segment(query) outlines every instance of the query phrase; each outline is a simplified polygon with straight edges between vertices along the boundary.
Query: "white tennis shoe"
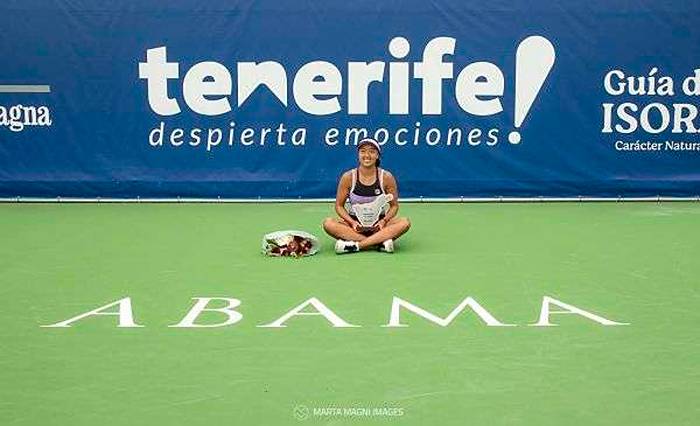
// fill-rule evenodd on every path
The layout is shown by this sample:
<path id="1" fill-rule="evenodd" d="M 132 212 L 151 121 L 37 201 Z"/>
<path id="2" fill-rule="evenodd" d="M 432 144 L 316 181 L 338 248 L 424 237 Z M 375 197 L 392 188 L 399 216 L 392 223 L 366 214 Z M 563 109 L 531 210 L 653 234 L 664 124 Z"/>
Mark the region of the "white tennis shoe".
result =
<path id="1" fill-rule="evenodd" d="M 393 253 L 394 251 L 394 243 L 393 239 L 389 239 L 385 241 L 379 246 L 379 251 L 385 252 L 388 253 Z"/>
<path id="2" fill-rule="evenodd" d="M 359 247 L 357 242 L 338 239 L 335 245 L 335 250 L 336 254 L 354 253 L 359 251 Z"/>

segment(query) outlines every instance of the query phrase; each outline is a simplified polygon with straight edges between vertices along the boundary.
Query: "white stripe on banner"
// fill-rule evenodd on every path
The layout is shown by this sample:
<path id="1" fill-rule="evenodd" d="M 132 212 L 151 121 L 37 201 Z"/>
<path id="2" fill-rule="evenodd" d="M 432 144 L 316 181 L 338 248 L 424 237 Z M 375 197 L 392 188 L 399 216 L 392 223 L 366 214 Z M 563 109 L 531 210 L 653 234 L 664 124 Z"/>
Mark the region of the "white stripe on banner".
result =
<path id="1" fill-rule="evenodd" d="M 47 85 L 0 85 L 0 93 L 51 93 L 51 86 Z"/>

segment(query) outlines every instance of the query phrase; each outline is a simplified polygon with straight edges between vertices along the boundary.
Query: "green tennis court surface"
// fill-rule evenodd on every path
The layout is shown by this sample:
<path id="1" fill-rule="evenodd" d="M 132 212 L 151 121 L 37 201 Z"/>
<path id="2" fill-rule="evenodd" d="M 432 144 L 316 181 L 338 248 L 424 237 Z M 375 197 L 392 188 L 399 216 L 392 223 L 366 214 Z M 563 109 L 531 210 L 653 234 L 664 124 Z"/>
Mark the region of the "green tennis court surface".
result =
<path id="1" fill-rule="evenodd" d="M 1 425 L 261 425 L 342 424 L 480 425 L 522 424 L 659 425 L 697 424 L 700 377 L 700 265 L 700 203 L 535 203 L 531 204 L 403 204 L 401 214 L 411 218 L 413 226 L 393 255 L 374 252 L 337 256 L 318 225 L 332 210 L 325 204 L 244 205 L 222 204 L 0 204 L 0 293 L 1 297 L 0 416 Z M 272 230 L 299 228 L 323 237 L 323 250 L 315 257 L 296 260 L 263 257 L 259 252 L 261 235 Z M 180 322 L 194 304 L 193 297 L 227 297 L 241 300 L 242 321 L 228 327 L 189 329 L 167 327 Z M 388 324 L 394 295 L 444 318 L 469 295 L 501 322 L 516 327 L 489 327 L 468 307 L 444 328 L 404 309 L 401 313 L 402 328 L 381 327 Z M 335 328 L 322 316 L 295 316 L 282 328 L 261 328 L 313 296 L 344 320 L 361 328 Z M 136 328 L 117 328 L 117 316 L 90 316 L 66 328 L 42 328 L 130 296 Z M 551 314 L 558 327 L 536 327 L 544 295 L 629 326 L 605 326 L 579 315 Z M 201 324 L 225 321 L 223 313 L 207 312 L 197 318 Z"/>

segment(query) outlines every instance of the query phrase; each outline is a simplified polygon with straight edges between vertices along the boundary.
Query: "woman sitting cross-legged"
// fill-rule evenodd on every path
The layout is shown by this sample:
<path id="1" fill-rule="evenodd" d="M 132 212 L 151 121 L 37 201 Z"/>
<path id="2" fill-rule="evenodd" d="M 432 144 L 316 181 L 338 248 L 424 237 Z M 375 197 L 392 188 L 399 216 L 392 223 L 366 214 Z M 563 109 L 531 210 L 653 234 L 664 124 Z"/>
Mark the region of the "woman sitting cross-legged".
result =
<path id="1" fill-rule="evenodd" d="M 394 249 L 394 241 L 410 229 L 410 223 L 407 218 L 397 217 L 399 207 L 397 182 L 391 173 L 379 168 L 381 151 L 380 145 L 374 140 L 368 138 L 358 142 L 358 167 L 344 173 L 341 177 L 338 185 L 335 204 L 335 210 L 340 218 L 326 218 L 323 223 L 324 230 L 331 236 L 337 239 L 335 251 L 339 254 L 356 252 L 362 250 L 377 248 L 381 251 L 392 253 Z M 386 194 L 391 194 L 391 199 L 388 205 L 379 216 L 379 220 L 372 227 L 363 227 L 352 209 L 354 205 L 371 203 Z"/>

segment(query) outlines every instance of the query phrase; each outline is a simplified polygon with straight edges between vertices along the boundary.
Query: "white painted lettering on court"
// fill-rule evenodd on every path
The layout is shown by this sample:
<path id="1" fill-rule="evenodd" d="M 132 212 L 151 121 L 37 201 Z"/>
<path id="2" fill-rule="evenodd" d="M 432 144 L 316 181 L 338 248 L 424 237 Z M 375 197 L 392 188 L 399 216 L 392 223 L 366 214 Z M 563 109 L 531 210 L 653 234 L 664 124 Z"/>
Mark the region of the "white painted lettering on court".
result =
<path id="1" fill-rule="evenodd" d="M 453 320 L 459 314 L 468 306 L 489 326 L 516 326 L 516 324 L 505 324 L 500 322 L 476 301 L 470 297 L 465 298 L 447 317 L 443 318 L 437 316 L 417 306 L 398 297 L 394 296 L 392 304 L 389 323 L 382 327 L 409 327 L 405 324 L 401 324 L 400 317 L 401 307 L 443 327 L 448 326 Z"/>
<path id="2" fill-rule="evenodd" d="M 570 305 L 545 295 L 543 298 L 540 316 L 538 322 L 534 324 L 529 324 L 532 326 L 555 326 L 559 325 L 550 323 L 550 314 L 575 314 L 579 315 L 606 326 L 629 325 L 629 323 L 622 323 L 613 321 L 589 312 L 572 305 Z M 552 304 L 565 310 L 552 311 L 550 307 Z"/>
<path id="3" fill-rule="evenodd" d="M 84 318 L 92 316 L 119 316 L 119 322 L 118 327 L 125 328 L 144 327 L 134 323 L 130 296 L 100 307 L 91 311 L 87 312 L 66 320 L 54 324 L 40 326 L 47 328 L 71 327 L 71 324 Z M 114 312 L 104 311 L 116 305 L 119 306 L 118 311 Z"/>
<path id="4" fill-rule="evenodd" d="M 168 327 L 174 328 L 211 328 L 227 326 L 237 323 L 244 318 L 242 314 L 233 309 L 241 305 L 241 301 L 233 298 L 211 297 L 195 297 L 196 303 L 179 323 Z M 209 324 L 196 324 L 195 322 L 199 316 L 203 311 L 214 312 L 218 312 L 226 314 L 227 318 L 224 322 Z M 212 300 L 222 300 L 227 302 L 227 306 L 220 308 L 209 308 L 207 307 Z"/>
<path id="5" fill-rule="evenodd" d="M 332 311 L 318 299 L 316 297 L 312 297 L 294 308 L 275 321 L 268 324 L 260 325 L 256 327 L 267 328 L 282 328 L 286 327 L 285 322 L 295 316 L 316 316 L 320 315 L 326 318 L 334 327 L 338 328 L 361 327 L 359 326 L 350 324 L 341 318 Z M 316 312 L 302 312 L 310 305 L 315 308 Z"/>

